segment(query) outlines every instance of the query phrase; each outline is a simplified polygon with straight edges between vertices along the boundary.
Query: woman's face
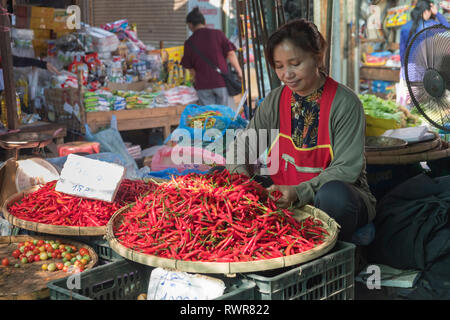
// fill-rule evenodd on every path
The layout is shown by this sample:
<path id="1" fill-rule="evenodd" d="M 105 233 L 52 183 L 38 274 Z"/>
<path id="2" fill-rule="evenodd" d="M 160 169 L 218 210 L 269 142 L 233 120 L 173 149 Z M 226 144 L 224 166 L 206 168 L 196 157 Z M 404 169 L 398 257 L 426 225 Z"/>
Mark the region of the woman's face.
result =
<path id="1" fill-rule="evenodd" d="M 427 21 L 428 20 L 431 18 L 432 14 L 431 10 L 425 10 L 423 13 L 423 20 Z"/>
<path id="2" fill-rule="evenodd" d="M 307 52 L 293 44 L 290 40 L 285 40 L 275 47 L 273 54 L 275 71 L 279 79 L 293 91 L 300 95 L 305 96 L 317 89 L 317 84 L 320 78 L 320 74 L 316 57 L 311 52 Z"/>

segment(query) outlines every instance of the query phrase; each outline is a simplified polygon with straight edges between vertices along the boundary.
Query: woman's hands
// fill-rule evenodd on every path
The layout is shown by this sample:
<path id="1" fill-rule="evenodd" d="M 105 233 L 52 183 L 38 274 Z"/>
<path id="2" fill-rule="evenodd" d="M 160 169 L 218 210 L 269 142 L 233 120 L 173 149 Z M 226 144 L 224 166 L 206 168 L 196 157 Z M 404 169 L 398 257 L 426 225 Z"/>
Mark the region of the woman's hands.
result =
<path id="1" fill-rule="evenodd" d="M 433 4 L 435 3 L 431 3 L 430 6 L 431 14 L 432 12 L 433 16 L 437 16 L 436 15 L 438 12 L 438 8 Z"/>
<path id="2" fill-rule="evenodd" d="M 298 200 L 297 191 L 296 193 L 295 186 L 283 185 L 273 185 L 266 189 L 269 192 L 279 191 L 282 195 L 280 199 L 276 202 L 277 206 L 281 208 L 287 208 L 293 205 L 294 202 Z"/>

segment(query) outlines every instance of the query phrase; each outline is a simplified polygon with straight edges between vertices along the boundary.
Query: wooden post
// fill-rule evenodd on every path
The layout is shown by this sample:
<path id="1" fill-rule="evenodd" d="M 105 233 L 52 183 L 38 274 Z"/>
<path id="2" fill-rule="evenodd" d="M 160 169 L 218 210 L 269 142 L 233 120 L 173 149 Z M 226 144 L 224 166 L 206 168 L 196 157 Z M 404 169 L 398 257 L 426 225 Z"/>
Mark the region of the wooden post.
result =
<path id="1" fill-rule="evenodd" d="M 2 59 L 2 63 L 4 86 L 4 93 L 7 113 L 8 129 L 17 129 L 19 125 L 17 113 L 16 97 L 16 93 L 13 72 L 13 63 L 11 50 L 10 27 L 9 17 L 7 14 L 7 10 L 2 6 L 0 9 L 0 51 Z"/>
<path id="2" fill-rule="evenodd" d="M 325 65 L 327 74 L 330 74 L 331 68 L 331 58 L 330 60 L 331 52 L 331 47 L 332 27 L 332 21 L 333 5 L 333 1 L 331 0 L 327 0 L 327 9 L 326 30 L 326 35 L 325 37 L 328 43 L 327 52 L 326 50 Z"/>

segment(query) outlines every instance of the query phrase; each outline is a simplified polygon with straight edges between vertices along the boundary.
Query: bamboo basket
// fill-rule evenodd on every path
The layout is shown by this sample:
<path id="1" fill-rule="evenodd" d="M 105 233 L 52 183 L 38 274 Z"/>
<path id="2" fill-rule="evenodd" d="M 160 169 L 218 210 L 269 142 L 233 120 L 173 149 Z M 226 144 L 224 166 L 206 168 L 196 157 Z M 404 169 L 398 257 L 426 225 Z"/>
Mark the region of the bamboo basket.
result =
<path id="1" fill-rule="evenodd" d="M 366 158 L 367 164 L 374 165 L 400 165 L 416 163 L 426 161 L 431 161 L 445 158 L 450 157 L 450 146 L 448 143 L 440 141 L 439 147 L 425 152 L 409 154 L 399 155 L 390 155 L 382 156 L 384 155 L 376 156 L 369 156 Z"/>
<path id="2" fill-rule="evenodd" d="M 441 147 L 441 140 L 438 134 L 432 131 L 435 137 L 430 141 L 420 142 L 406 145 L 406 147 L 392 150 L 373 151 L 367 150 L 365 152 L 367 158 L 377 157 L 384 156 L 393 156 L 411 154 L 420 153 L 428 151 L 437 149 Z"/>
<path id="3" fill-rule="evenodd" d="M 50 262 L 47 260 L 20 265 L 20 268 L 15 268 L 12 261 L 9 266 L 0 268 L 0 300 L 28 300 L 47 299 L 50 295 L 50 291 L 47 286 L 47 282 L 58 279 L 64 278 L 71 274 L 60 270 L 52 272 L 41 270 L 42 265 Z M 0 237 L 0 252 L 1 256 L 7 257 L 11 260 L 15 260 L 11 256 L 12 251 L 17 248 L 15 244 L 22 242 L 42 239 L 43 240 L 60 240 L 65 244 L 69 244 L 77 246 L 78 248 L 83 247 L 88 249 L 91 259 L 85 267 L 85 270 L 94 268 L 98 262 L 98 257 L 93 248 L 83 243 L 69 239 L 50 236 L 35 236 L 21 235 L 19 236 L 6 236 Z"/>
<path id="4" fill-rule="evenodd" d="M 18 218 L 8 212 L 8 207 L 14 203 L 19 202 L 25 195 L 33 192 L 39 189 L 39 186 L 36 186 L 10 196 L 5 202 L 2 208 L 3 214 L 6 219 L 13 225 L 21 228 L 39 233 L 43 233 L 56 235 L 77 236 L 101 236 L 105 235 L 106 231 L 106 226 L 96 227 L 87 227 L 67 226 L 53 225 L 29 221 Z"/>
<path id="5" fill-rule="evenodd" d="M 323 243 L 312 249 L 298 254 L 270 259 L 247 262 L 210 262 L 188 261 L 178 260 L 158 257 L 158 256 L 141 253 L 124 246 L 118 241 L 113 232 L 114 228 L 120 224 L 123 218 L 122 214 L 129 210 L 128 206 L 120 209 L 113 215 L 107 225 L 106 238 L 112 250 L 127 259 L 143 264 L 154 267 L 170 268 L 180 271 L 196 273 L 206 273 L 229 274 L 254 272 L 282 268 L 307 262 L 317 258 L 325 254 L 333 248 L 336 243 L 339 230 L 340 227 L 337 222 L 320 209 L 308 205 L 302 208 L 294 210 L 294 218 L 300 222 L 310 216 L 322 221 L 326 230 L 330 235 Z"/>

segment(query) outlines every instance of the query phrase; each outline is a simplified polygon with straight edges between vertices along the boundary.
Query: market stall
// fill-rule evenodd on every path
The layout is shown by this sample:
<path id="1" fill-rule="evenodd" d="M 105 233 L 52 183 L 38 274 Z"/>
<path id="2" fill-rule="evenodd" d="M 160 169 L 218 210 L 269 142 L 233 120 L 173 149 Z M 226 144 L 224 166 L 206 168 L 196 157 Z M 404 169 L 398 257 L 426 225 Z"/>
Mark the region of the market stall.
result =
<path id="1" fill-rule="evenodd" d="M 353 245 L 336 241 L 340 226 L 324 212 L 310 206 L 296 210 L 279 209 L 258 183 L 243 175 L 230 173 L 226 170 L 205 175 L 192 174 L 170 180 L 153 179 L 139 180 L 123 180 L 123 167 L 111 164 L 109 170 L 103 162 L 70 154 L 58 179 L 38 185 L 14 194 L 5 201 L 2 210 L 4 216 L 12 225 L 33 233 L 24 244 L 20 240 L 6 241 L 5 249 L 13 253 L 1 269 L 1 273 L 32 268 L 27 272 L 54 272 L 55 278 L 47 278 L 49 291 L 33 295 L 20 295 L 8 289 L 1 293 L 2 298 L 34 299 L 39 298 L 66 299 L 136 299 L 144 294 L 149 299 L 157 299 L 177 293 L 191 299 L 289 299 L 294 298 L 321 299 L 326 298 L 353 299 Z M 42 265 L 49 266 L 42 257 L 35 258 L 34 249 L 41 246 L 36 242 L 45 238 L 53 249 L 49 249 L 57 269 L 46 271 Z M 99 291 L 89 289 L 99 284 L 136 271 L 138 276 L 128 284 L 134 290 L 126 290 L 118 282 Z M 283 293 L 266 290 L 267 283 L 279 281 L 268 277 L 268 272 L 277 270 L 289 283 L 284 284 Z M 64 285 L 63 272 L 81 272 L 81 288 L 68 288 Z M 292 292 L 292 288 L 303 284 L 318 276 L 327 278 L 319 286 Z M 95 172 L 109 181 L 92 188 L 93 179 L 82 173 Z M 92 266 L 81 250 L 91 250 L 89 255 L 94 262 L 97 258 L 105 265 L 88 270 Z M 292 273 L 300 263 L 306 272 L 298 279 L 290 279 Z M 30 260 L 16 261 L 16 252 L 32 252 Z M 144 236 L 146 230 L 153 229 L 150 224 L 162 224 L 156 234 Z M 193 285 L 186 286 L 185 281 L 178 281 L 179 277 L 187 277 Z M 169 288 L 158 285 L 161 281 L 171 281 Z M 333 288 L 326 291 L 321 288 L 334 282 Z M 106 235 L 107 242 L 102 241 L 102 235 Z M 326 258 L 334 260 L 331 265 Z M 58 268 L 62 265 L 71 269 Z M 174 276 L 169 280 L 167 273 Z M 63 189 L 67 183 L 70 189 Z M 84 187 L 70 188 L 72 185 Z"/>
<path id="2" fill-rule="evenodd" d="M 13 55 L 42 59 L 59 69 L 59 74 L 51 74 L 41 70 L 15 70 L 18 103 L 16 107 L 20 130 L 36 132 L 44 128 L 40 124 L 62 127 L 55 144 L 61 144 L 67 133 L 84 136 L 87 127 L 94 133 L 110 122 L 113 115 L 117 115 L 118 131 L 162 128 L 164 138 L 168 137 L 172 128 L 178 124 L 177 120 L 183 107 L 197 101 L 196 92 L 191 86 L 189 73 L 183 70 L 179 62 L 182 56 L 183 47 L 159 48 L 144 45 L 137 36 L 136 29 L 125 19 L 95 27 L 83 23 L 77 28 L 70 28 L 67 10 L 49 7 L 22 5 L 15 5 L 13 13 L 16 17 L 15 25 L 11 27 L 12 51 Z M 7 109 L 2 109 L 2 123 L 7 127 Z"/>
<path id="3" fill-rule="evenodd" d="M 396 94 L 396 85 L 400 80 L 400 66 L 401 68 L 399 49 L 400 35 L 400 28 L 410 20 L 410 12 L 413 7 L 411 3 L 400 5 L 395 2 L 382 1 L 373 4 L 363 1 L 361 4 L 361 24 L 361 28 L 359 33 L 361 45 L 361 64 L 360 73 L 361 91 L 379 96 L 384 98 L 388 97 L 395 98 Z"/>
<path id="4" fill-rule="evenodd" d="M 47 136 L 31 143 L 42 150 L 42 141 L 57 140 L 56 156 L 22 157 L 18 153 L 0 165 L 0 260 L 0 299 L 103 300 L 325 300 L 356 300 L 356 285 L 367 286 L 372 275 L 364 258 L 369 250 L 378 259 L 369 262 L 392 276 L 382 278 L 383 285 L 398 284 L 414 287 L 419 271 L 408 269 L 418 261 L 397 262 L 395 258 L 413 255 L 419 261 L 425 245 L 434 253 L 429 259 L 437 269 L 425 270 L 427 276 L 439 278 L 448 258 L 448 248 L 438 246 L 448 242 L 448 178 L 446 174 L 450 157 L 449 136 L 430 125 L 419 111 L 396 104 L 390 91 L 399 74 L 395 44 L 389 43 L 390 53 L 363 51 L 360 78 L 369 81 L 359 95 L 366 117 L 365 156 L 368 186 L 381 205 L 375 221 L 357 229 L 350 242 L 339 241 L 341 226 L 325 212 L 313 206 L 281 208 L 277 205 L 281 192 L 268 192 L 261 180 L 268 177 L 251 176 L 220 170 L 227 163 L 225 153 L 230 142 L 225 131 L 245 128 L 249 122 L 240 114 L 245 103 L 252 105 L 250 70 L 246 72 L 246 92 L 235 111 L 226 106 L 198 106 L 188 76 L 179 67 L 180 48 L 157 49 L 148 47 L 140 41 L 133 26 L 125 19 L 94 27 L 83 24 L 76 32 L 56 23 L 68 18 L 60 11 L 16 7 L 17 19 L 15 41 L 26 47 L 32 41 L 34 53 L 49 59 L 63 71 L 37 82 L 35 89 L 40 92 L 35 111 L 44 119 L 21 125 L 19 133 L 36 133 L 36 126 Z M 260 1 L 244 1 L 238 11 L 240 20 L 250 27 L 238 30 L 241 43 L 249 33 L 262 35 Z M 123 141 L 120 132 L 163 127 L 163 143 L 144 151 L 133 141 Z M 251 39 L 259 93 L 264 94 L 261 39 Z M 281 2 L 271 2 L 277 24 L 285 19 Z M 68 132 L 78 135 L 79 140 L 62 143 Z M 393 261 L 393 270 L 377 262 L 387 260 Z M 376 35 L 369 33 L 362 46 L 372 41 Z M 9 148 L 14 142 L 0 137 L 0 141 Z M 239 56 L 251 61 L 249 49 Z M 387 13 L 403 13 L 405 8 L 401 7 Z M 29 275 L 22 285 L 15 286 L 25 275 Z M 47 15 L 47 19 L 39 19 L 34 13 Z M 396 28 L 401 19 L 388 27 Z M 52 16 L 56 24 L 48 25 Z M 327 1 L 331 12 L 333 1 Z M 144 158 L 144 166 L 136 160 Z"/>

